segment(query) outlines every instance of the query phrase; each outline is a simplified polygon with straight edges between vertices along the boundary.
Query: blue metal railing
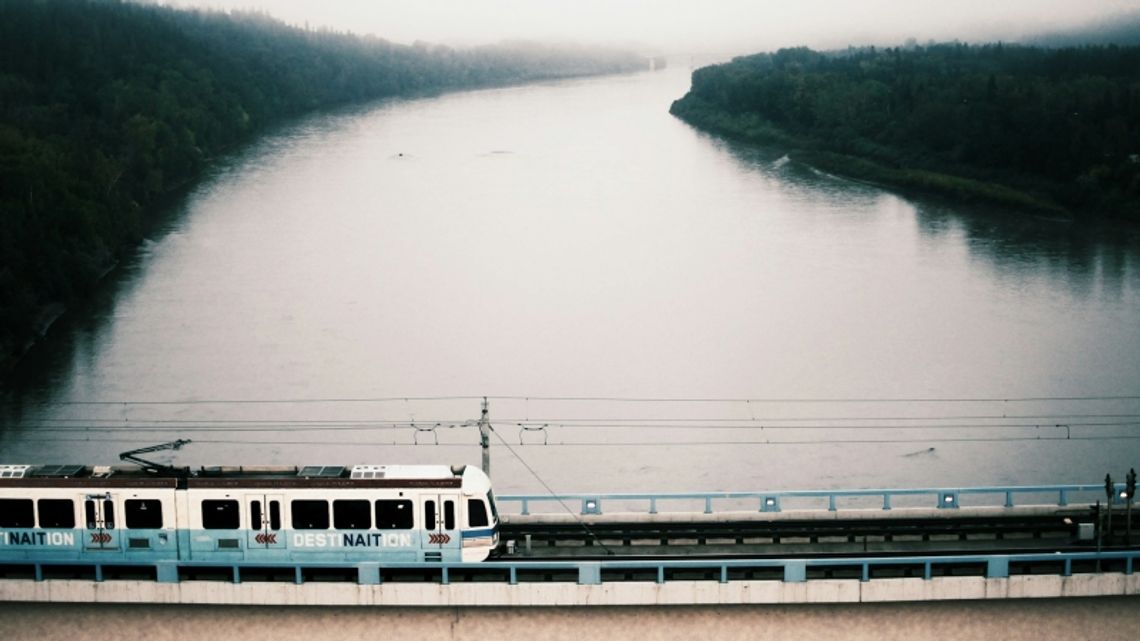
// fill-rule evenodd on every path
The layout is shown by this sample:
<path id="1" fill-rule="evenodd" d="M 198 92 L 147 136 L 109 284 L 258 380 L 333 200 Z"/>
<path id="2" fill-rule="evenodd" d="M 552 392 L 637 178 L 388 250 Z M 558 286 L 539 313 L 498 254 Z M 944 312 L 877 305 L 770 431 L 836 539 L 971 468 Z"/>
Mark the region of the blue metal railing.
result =
<path id="1" fill-rule="evenodd" d="M 981 506 L 1000 506 L 1008 508 L 1029 505 L 1039 506 L 1046 496 L 1058 506 L 1066 506 L 1072 501 L 1106 500 L 1106 486 L 1101 485 L 1061 485 L 842 490 L 796 490 L 761 492 L 647 493 L 534 495 L 500 495 L 496 497 L 500 510 L 508 514 L 531 515 L 534 504 L 553 506 L 544 513 L 565 512 L 564 506 L 579 505 L 581 515 L 601 515 L 605 504 L 623 503 L 623 509 L 632 509 L 649 514 L 659 514 L 663 504 L 683 505 L 677 512 L 691 512 L 693 504 L 702 504 L 704 514 L 714 514 L 716 506 L 730 501 L 754 505 L 759 512 L 779 512 L 795 503 L 795 509 L 836 511 L 841 508 L 872 498 L 884 510 L 892 509 L 892 500 L 899 497 L 919 497 L 925 499 L 925 506 L 946 509 L 960 508 L 965 503 Z M 1117 483 L 1113 504 L 1125 505 L 1121 495 L 1125 485 Z M 1027 497 L 1036 502 L 1016 501 Z"/>
<path id="2" fill-rule="evenodd" d="M 225 564 L 207 562 L 161 561 L 140 564 L 123 561 L 88 563 L 69 561 L 30 561 L 5 564 L 8 574 L 19 567 L 30 569 L 35 580 L 42 581 L 61 569 L 69 573 L 85 568 L 94 581 L 100 582 L 124 569 L 147 569 L 157 582 L 179 582 L 184 574 L 210 569 L 225 582 L 241 583 L 244 575 L 259 575 L 271 570 L 290 577 L 294 584 L 306 583 L 306 576 L 324 571 L 337 573 L 345 579 L 364 585 L 381 584 L 399 574 L 417 574 L 419 579 L 429 578 L 442 585 L 450 584 L 454 574 L 477 575 L 513 585 L 520 583 L 520 576 L 549 575 L 546 580 L 591 585 L 604 583 L 606 575 L 634 573 L 660 584 L 668 582 L 670 575 L 683 574 L 678 580 L 693 580 L 694 573 L 700 573 L 705 579 L 727 584 L 732 573 L 763 572 L 768 579 L 794 583 L 809 581 L 811 569 L 845 570 L 863 582 L 873 580 L 876 570 L 905 568 L 915 572 L 921 567 L 923 580 L 931 580 L 936 570 L 946 572 L 971 567 L 980 575 L 989 578 L 1008 578 L 1013 567 L 1034 564 L 1035 569 L 1050 568 L 1059 576 L 1072 576 L 1075 564 L 1082 564 L 1085 572 L 1100 572 L 1103 566 L 1110 566 L 1127 575 L 1133 574 L 1140 550 L 1116 550 L 1097 552 L 1059 552 L 1053 553 L 847 558 L 787 559 L 708 559 L 506 562 L 434 564 L 324 563 L 277 563 L 249 562 Z"/>

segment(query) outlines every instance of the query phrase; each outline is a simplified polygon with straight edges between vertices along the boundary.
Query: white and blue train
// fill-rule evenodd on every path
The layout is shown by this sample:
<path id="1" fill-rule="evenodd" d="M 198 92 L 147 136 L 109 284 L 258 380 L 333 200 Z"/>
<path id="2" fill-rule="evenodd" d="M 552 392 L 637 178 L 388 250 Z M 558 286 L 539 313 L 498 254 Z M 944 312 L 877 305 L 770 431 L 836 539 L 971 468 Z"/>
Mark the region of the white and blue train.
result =
<path id="1" fill-rule="evenodd" d="M 220 563 L 367 562 L 393 563 L 474 562 L 485 560 L 499 543 L 499 520 L 489 478 L 475 467 L 411 466 L 208 467 L 195 470 L 168 468 L 158 473 L 134 467 L 0 465 L 0 562 L 29 560 L 216 561 Z"/>

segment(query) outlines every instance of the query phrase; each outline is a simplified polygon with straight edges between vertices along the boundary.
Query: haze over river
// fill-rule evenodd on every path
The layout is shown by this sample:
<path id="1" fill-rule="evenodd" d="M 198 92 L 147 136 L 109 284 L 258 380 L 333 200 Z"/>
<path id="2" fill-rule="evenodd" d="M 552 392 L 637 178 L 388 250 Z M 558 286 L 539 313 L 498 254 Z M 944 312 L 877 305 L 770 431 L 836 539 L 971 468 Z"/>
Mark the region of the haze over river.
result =
<path id="1" fill-rule="evenodd" d="M 493 476 L 499 492 L 647 491 L 800 489 L 1096 482 L 1140 462 L 1140 229 L 1106 223 L 1093 228 L 899 196 L 881 188 L 832 177 L 786 159 L 782 151 L 745 148 L 701 133 L 667 114 L 670 102 L 688 90 L 688 68 L 559 82 L 378 103 L 287 125 L 227 160 L 190 193 L 132 262 L 116 272 L 106 300 L 59 323 L 6 394 L 0 462 L 117 463 L 122 450 L 188 437 L 194 444 L 156 458 L 187 464 L 479 463 L 477 420 L 482 396 L 491 396 Z"/>

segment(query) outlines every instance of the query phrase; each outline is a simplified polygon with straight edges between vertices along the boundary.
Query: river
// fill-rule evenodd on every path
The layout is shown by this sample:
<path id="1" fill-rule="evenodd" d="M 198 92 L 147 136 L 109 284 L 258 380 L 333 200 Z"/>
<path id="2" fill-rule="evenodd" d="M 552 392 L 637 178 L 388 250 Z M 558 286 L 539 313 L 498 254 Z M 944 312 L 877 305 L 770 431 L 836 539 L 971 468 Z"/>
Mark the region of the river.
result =
<path id="1" fill-rule="evenodd" d="M 114 277 L 100 302 L 70 315 L 32 355 L 5 396 L 0 452 L 3 462 L 113 463 L 121 451 L 185 437 L 195 443 L 154 457 L 183 464 L 479 463 L 478 434 L 472 424 L 489 395 L 494 479 L 500 492 L 747 490 L 1096 482 L 1140 462 L 1140 229 L 1112 224 L 1079 225 L 908 197 L 824 174 L 788 160 L 782 151 L 742 147 L 699 132 L 667 114 L 670 102 L 687 91 L 689 69 L 674 67 L 662 72 L 554 82 L 376 103 L 293 122 L 217 165 Z"/>

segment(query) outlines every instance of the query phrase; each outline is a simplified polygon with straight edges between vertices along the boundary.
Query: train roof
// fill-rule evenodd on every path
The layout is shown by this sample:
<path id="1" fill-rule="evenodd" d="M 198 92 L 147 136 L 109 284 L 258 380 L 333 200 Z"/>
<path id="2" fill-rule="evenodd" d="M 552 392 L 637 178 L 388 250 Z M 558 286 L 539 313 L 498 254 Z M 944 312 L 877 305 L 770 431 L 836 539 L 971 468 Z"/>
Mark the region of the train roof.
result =
<path id="1" fill-rule="evenodd" d="M 0 486 L 50 487 L 69 486 L 229 488 L 326 488 L 381 487 L 464 488 L 473 491 L 490 489 L 489 480 L 480 470 L 466 466 L 424 465 L 363 465 L 335 465 L 287 466 L 205 466 L 195 469 L 187 467 L 169 467 L 156 470 L 133 466 L 33 465 L 0 465 Z"/>

